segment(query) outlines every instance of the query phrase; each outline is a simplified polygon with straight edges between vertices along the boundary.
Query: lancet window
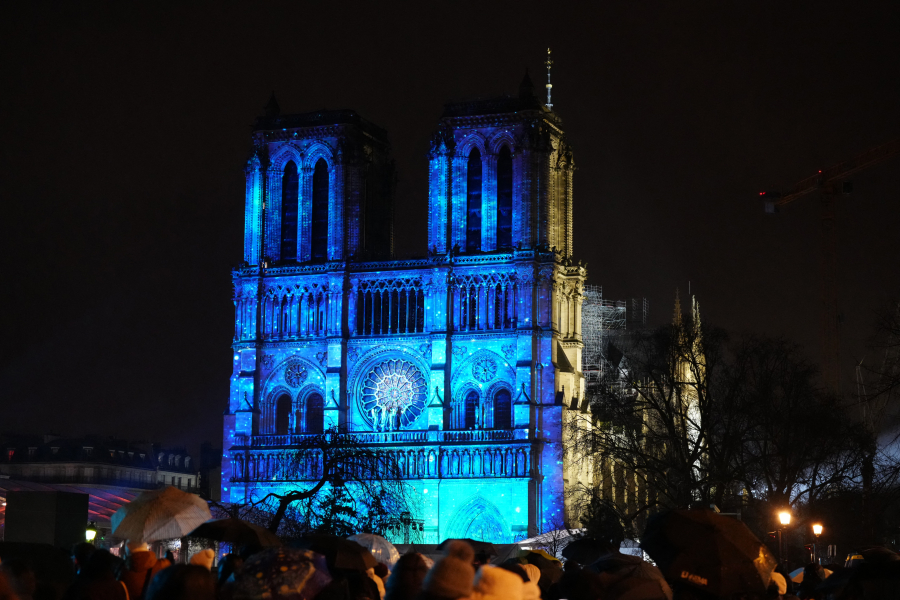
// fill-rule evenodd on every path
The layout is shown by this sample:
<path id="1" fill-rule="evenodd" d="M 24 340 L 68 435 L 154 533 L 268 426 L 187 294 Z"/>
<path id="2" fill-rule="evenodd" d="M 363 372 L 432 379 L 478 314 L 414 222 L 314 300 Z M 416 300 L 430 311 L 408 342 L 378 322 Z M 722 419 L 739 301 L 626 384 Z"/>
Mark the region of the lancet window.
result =
<path id="1" fill-rule="evenodd" d="M 276 404 L 275 427 L 275 434 L 284 435 L 290 433 L 290 427 L 292 402 L 290 396 L 286 394 L 283 394 L 277 399 Z"/>
<path id="2" fill-rule="evenodd" d="M 478 393 L 473 390 L 467 393 L 464 406 L 464 429 L 474 429 L 476 425 L 480 422 L 479 416 L 479 400 Z"/>
<path id="3" fill-rule="evenodd" d="M 482 165 L 480 152 L 477 148 L 473 148 L 469 155 L 467 169 L 467 205 L 466 228 L 466 252 L 476 252 L 481 250 L 482 193 Z"/>
<path id="4" fill-rule="evenodd" d="M 493 402 L 493 427 L 496 429 L 508 429 L 512 428 L 512 408 L 510 391 L 506 389 L 498 389 L 494 395 Z"/>
<path id="5" fill-rule="evenodd" d="M 320 434 L 324 432 L 324 402 L 322 396 L 317 393 L 312 393 L 306 400 L 306 410 L 305 433 L 316 434 Z"/>
<path id="6" fill-rule="evenodd" d="M 327 260 L 328 230 L 329 177 L 327 164 L 324 159 L 319 159 L 316 163 L 313 174 L 312 189 L 311 257 L 313 261 Z"/>
<path id="7" fill-rule="evenodd" d="M 296 164 L 290 160 L 285 167 L 282 179 L 281 224 L 281 258 L 293 260 L 297 257 L 298 206 L 299 180 Z"/>
<path id="8" fill-rule="evenodd" d="M 515 328 L 517 323 L 517 303 L 518 287 L 515 279 L 504 274 L 491 274 L 489 275 L 467 275 L 457 276 L 454 291 L 454 327 L 456 331 L 496 330 Z"/>
<path id="9" fill-rule="evenodd" d="M 329 294 L 326 289 L 315 286 L 309 287 L 295 287 L 279 291 L 270 291 L 263 299 L 263 317 L 262 334 L 264 339 L 277 339 L 325 336 L 329 325 Z"/>
<path id="10" fill-rule="evenodd" d="M 513 186 L 513 164 L 511 152 L 505 144 L 500 150 L 497 160 L 497 248 L 512 248 Z"/>
<path id="11" fill-rule="evenodd" d="M 357 299 L 357 335 L 377 335 L 415 333 L 422 333 L 424 329 L 424 291 L 419 280 L 399 279 L 395 280 L 384 280 L 364 281 L 360 283 Z"/>

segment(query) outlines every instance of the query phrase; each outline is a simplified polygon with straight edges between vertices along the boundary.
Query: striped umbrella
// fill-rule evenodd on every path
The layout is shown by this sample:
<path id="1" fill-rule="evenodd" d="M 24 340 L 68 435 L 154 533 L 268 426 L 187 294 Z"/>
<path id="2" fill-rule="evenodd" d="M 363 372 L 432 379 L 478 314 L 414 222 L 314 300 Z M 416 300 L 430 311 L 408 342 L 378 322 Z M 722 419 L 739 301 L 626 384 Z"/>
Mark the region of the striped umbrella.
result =
<path id="1" fill-rule="evenodd" d="M 125 505 L 115 512 L 111 518 L 112 535 L 124 539 L 147 542 L 158 540 L 183 537 L 211 518 L 211 514 L 206 502 L 197 495 L 185 492 L 170 486 L 165 488 L 141 493 L 135 500 Z"/>

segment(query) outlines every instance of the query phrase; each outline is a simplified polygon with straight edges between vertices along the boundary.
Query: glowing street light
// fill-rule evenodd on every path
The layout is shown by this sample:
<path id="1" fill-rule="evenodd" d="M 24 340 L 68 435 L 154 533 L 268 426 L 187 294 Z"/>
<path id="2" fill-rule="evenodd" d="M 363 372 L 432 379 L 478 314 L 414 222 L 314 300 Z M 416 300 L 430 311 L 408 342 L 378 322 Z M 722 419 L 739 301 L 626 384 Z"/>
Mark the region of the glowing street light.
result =
<path id="1" fill-rule="evenodd" d="M 781 526 L 778 530 L 779 562 L 782 562 L 784 567 L 787 568 L 787 567 L 784 549 L 783 533 L 783 529 L 789 525 L 791 520 L 791 513 L 787 510 L 783 510 L 778 513 L 778 518 Z"/>
<path id="2" fill-rule="evenodd" d="M 90 543 L 93 542 L 97 534 L 98 530 L 94 521 L 90 521 L 85 531 L 85 537 L 86 541 Z"/>
<path id="3" fill-rule="evenodd" d="M 817 523 L 812 525 L 813 532 L 815 536 L 815 540 L 813 544 L 813 562 L 818 563 L 819 561 L 817 553 L 817 544 L 819 537 L 823 531 L 823 527 L 821 524 Z"/>

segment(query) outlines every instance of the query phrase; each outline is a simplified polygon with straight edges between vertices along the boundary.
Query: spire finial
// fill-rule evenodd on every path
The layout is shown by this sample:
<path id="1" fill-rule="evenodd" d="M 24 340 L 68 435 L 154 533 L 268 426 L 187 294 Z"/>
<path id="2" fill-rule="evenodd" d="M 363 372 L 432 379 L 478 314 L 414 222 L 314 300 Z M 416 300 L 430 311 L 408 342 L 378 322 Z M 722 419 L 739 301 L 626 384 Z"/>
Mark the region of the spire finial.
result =
<path id="1" fill-rule="evenodd" d="M 551 92 L 552 88 L 551 79 L 551 69 L 553 62 L 551 58 L 551 51 L 549 47 L 547 50 L 547 58 L 544 63 L 547 69 L 547 77 L 548 77 L 546 86 L 547 92 L 547 101 L 546 106 L 552 109 L 553 105 L 551 99 Z"/>

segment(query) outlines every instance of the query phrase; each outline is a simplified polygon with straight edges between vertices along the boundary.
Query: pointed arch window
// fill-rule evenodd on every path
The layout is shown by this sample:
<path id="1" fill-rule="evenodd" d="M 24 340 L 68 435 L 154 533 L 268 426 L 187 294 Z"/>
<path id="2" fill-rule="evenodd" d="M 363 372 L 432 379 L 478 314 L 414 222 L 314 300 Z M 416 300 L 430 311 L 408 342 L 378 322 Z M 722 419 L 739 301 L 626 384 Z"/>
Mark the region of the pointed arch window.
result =
<path id="1" fill-rule="evenodd" d="M 466 394 L 464 410 L 464 429 L 474 429 L 478 421 L 478 408 L 479 401 L 478 394 L 473 390 Z"/>
<path id="2" fill-rule="evenodd" d="M 322 396 L 317 393 L 313 393 L 306 399 L 306 421 L 305 425 L 306 433 L 316 434 L 320 434 L 324 432 L 324 402 Z"/>
<path id="3" fill-rule="evenodd" d="M 497 160 L 497 248 L 512 248 L 513 178 L 513 165 L 511 153 L 508 146 L 504 145 L 500 150 Z"/>
<path id="4" fill-rule="evenodd" d="M 512 416 L 511 395 L 509 390 L 501 389 L 494 394 L 493 405 L 494 429 L 512 429 Z"/>
<path id="5" fill-rule="evenodd" d="M 328 226 L 329 180 L 328 167 L 325 160 L 320 158 L 316 163 L 313 174 L 312 191 L 311 256 L 312 260 L 327 260 Z"/>
<path id="6" fill-rule="evenodd" d="M 299 180 L 297 166 L 293 161 L 289 161 L 285 167 L 282 179 L 281 224 L 281 258 L 293 260 L 297 257 L 298 206 Z"/>
<path id="7" fill-rule="evenodd" d="M 284 435 L 289 433 L 291 408 L 291 398 L 286 394 L 279 396 L 276 402 L 276 406 L 275 433 L 279 435 Z"/>
<path id="8" fill-rule="evenodd" d="M 477 148 L 473 148 L 469 155 L 467 169 L 467 203 L 466 226 L 466 252 L 476 252 L 481 250 L 482 193 L 482 165 L 480 152 Z"/>

